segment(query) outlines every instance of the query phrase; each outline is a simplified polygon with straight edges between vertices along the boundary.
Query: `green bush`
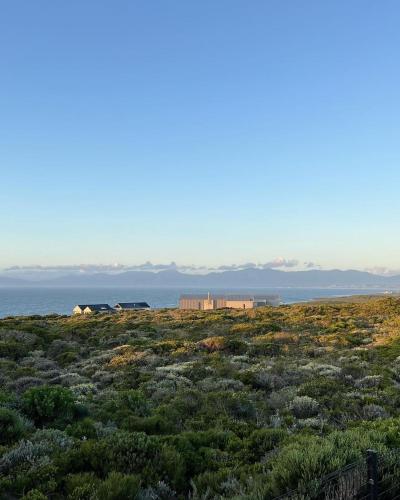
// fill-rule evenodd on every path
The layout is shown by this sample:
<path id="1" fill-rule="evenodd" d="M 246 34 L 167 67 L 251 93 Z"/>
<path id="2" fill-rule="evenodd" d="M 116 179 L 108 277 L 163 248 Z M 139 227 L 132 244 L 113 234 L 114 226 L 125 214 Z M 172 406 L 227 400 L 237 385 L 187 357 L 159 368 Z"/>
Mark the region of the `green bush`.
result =
<path id="1" fill-rule="evenodd" d="M 76 408 L 72 392 L 68 389 L 58 386 L 44 386 L 40 387 L 35 387 L 28 390 L 23 394 L 23 408 L 27 415 L 34 420 L 35 424 L 40 425 L 46 425 L 57 420 L 61 422 L 67 422 L 72 420 Z"/>
<path id="2" fill-rule="evenodd" d="M 157 438 L 139 432 L 133 433 L 123 431 L 119 431 L 108 437 L 104 442 L 104 459 L 107 465 L 108 470 L 112 471 L 114 470 L 123 473 L 136 473 L 158 463 L 158 458 L 161 446 Z"/>
<path id="3" fill-rule="evenodd" d="M 245 440 L 244 444 L 245 446 L 243 451 L 247 460 L 251 462 L 259 461 L 265 454 L 273 450 L 284 441 L 284 439 L 288 437 L 288 432 L 283 429 L 257 429 L 251 433 L 251 435 Z"/>
<path id="4" fill-rule="evenodd" d="M 342 432 L 333 432 L 325 438 L 314 436 L 300 436 L 283 446 L 278 455 L 269 463 L 270 473 L 270 482 L 268 487 L 273 494 L 278 495 L 289 489 L 299 488 L 309 493 L 311 485 L 318 486 L 318 479 L 348 464 L 365 458 L 365 450 L 372 448 L 382 450 L 386 448 L 385 443 L 386 439 L 384 434 L 375 430 L 370 431 L 355 429 Z"/>
<path id="5" fill-rule="evenodd" d="M 103 500 L 135 500 L 139 491 L 140 485 L 140 480 L 138 476 L 132 475 L 127 475 L 116 472 L 112 472 L 107 477 L 98 487 L 95 498 Z"/>
<path id="6" fill-rule="evenodd" d="M 88 418 L 83 418 L 85 419 L 73 423 L 67 426 L 66 429 L 67 434 L 78 439 L 95 439 L 97 436 L 97 431 L 94 419 Z"/>
<path id="7" fill-rule="evenodd" d="M 7 445 L 12 443 L 24 437 L 30 427 L 28 422 L 16 411 L 11 409 L 3 408 L 0 407 L 0 444 Z"/>
<path id="8" fill-rule="evenodd" d="M 57 360 L 61 366 L 67 366 L 77 360 L 79 356 L 76 352 L 72 351 L 68 351 L 60 354 L 57 358 Z"/>
<path id="9" fill-rule="evenodd" d="M 94 473 L 79 473 L 77 474 L 69 474 L 65 479 L 65 490 L 68 500 L 90 500 L 94 499 L 100 480 Z"/>
<path id="10" fill-rule="evenodd" d="M 24 343 L 13 340 L 5 341 L 7 340 L 0 340 L 0 358 L 8 358 L 13 360 L 17 360 L 26 355 L 29 350 L 29 346 L 26 346 Z"/>
<path id="11" fill-rule="evenodd" d="M 46 500 L 47 498 L 42 492 L 36 489 L 32 489 L 34 490 L 30 490 L 27 494 L 22 497 L 22 500 Z"/>
<path id="12" fill-rule="evenodd" d="M 142 417 L 148 416 L 150 412 L 150 407 L 149 402 L 142 391 L 133 389 L 121 390 L 118 394 L 104 401 L 100 413 L 103 418 L 107 418 L 115 420 L 119 422 L 124 422 L 126 418 L 133 416 Z"/>

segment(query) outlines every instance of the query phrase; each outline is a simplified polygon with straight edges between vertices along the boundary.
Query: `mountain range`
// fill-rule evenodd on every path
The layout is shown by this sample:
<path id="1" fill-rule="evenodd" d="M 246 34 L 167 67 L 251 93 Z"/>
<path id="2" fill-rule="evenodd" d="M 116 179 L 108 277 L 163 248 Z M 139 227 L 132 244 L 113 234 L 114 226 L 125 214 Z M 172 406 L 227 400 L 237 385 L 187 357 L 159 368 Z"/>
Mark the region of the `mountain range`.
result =
<path id="1" fill-rule="evenodd" d="M 18 278 L 12 278 L 0 273 L 0 286 L 7 287 L 37 286 L 56 287 L 126 286 L 151 287 L 220 287 L 224 288 L 263 287 L 304 287 L 323 288 L 327 287 L 350 288 L 386 288 L 393 289 L 400 288 L 400 275 L 392 276 L 384 276 L 356 270 L 319 270 L 297 271 L 284 271 L 269 269 L 248 268 L 241 270 L 218 272 L 210 272 L 206 274 L 192 274 L 184 273 L 174 270 L 167 270 L 158 272 L 140 271 L 129 271 L 118 273 L 100 273 L 76 275 L 70 274 L 60 277 L 35 281 Z"/>

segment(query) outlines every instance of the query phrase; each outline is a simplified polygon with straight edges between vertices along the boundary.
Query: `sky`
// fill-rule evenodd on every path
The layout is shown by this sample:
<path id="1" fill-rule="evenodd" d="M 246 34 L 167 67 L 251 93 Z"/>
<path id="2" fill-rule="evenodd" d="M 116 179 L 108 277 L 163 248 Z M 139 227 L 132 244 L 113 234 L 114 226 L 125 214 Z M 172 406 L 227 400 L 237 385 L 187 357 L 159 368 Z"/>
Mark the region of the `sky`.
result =
<path id="1" fill-rule="evenodd" d="M 315 264 L 324 268 L 400 268 L 400 195 L 400 67 L 398 63 L 400 3 L 395 1 L 347 0 L 324 2 L 317 0 L 203 0 L 199 2 L 183 0 L 67 0 L 0 0 L 0 267 L 33 265 L 126 264 L 177 262 L 181 264 L 215 266 L 251 262 L 264 263 L 276 260 Z"/>

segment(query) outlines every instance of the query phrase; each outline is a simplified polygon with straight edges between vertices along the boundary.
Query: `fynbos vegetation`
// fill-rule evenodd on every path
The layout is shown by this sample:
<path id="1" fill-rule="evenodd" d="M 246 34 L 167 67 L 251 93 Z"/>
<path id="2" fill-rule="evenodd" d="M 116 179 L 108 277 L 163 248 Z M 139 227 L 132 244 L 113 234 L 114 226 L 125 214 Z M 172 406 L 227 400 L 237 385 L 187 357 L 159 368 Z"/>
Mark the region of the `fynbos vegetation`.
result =
<path id="1" fill-rule="evenodd" d="M 56 498 L 76 500 L 109 499 L 173 499 L 272 498 L 290 488 L 296 488 L 362 457 L 368 447 L 381 451 L 400 447 L 400 301 L 394 297 L 353 303 L 317 303 L 242 311 L 222 310 L 209 312 L 168 310 L 74 317 L 52 316 L 2 319 L 0 325 L 0 497 L 34 499 Z"/>

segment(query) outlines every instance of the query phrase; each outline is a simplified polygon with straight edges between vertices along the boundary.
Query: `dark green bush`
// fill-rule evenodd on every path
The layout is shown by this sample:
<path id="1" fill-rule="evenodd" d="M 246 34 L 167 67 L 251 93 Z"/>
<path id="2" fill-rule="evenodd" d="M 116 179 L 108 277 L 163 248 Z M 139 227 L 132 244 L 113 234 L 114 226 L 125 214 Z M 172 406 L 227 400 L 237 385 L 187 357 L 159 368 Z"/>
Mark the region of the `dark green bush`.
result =
<path id="1" fill-rule="evenodd" d="M 108 437 L 104 442 L 104 451 L 105 467 L 112 472 L 113 470 L 124 473 L 136 473 L 145 469 L 157 463 L 161 445 L 157 438 L 139 432 L 133 433 L 123 431 L 119 431 Z"/>
<path id="2" fill-rule="evenodd" d="M 32 489 L 34 490 L 31 490 L 26 494 L 22 497 L 22 500 L 45 500 L 48 498 L 42 492 L 36 489 Z"/>
<path id="3" fill-rule="evenodd" d="M 71 424 L 66 427 L 66 432 L 71 436 L 80 439 L 95 439 L 97 436 L 97 432 L 94 419 L 89 418 L 85 418 L 81 420 Z"/>
<path id="4" fill-rule="evenodd" d="M 23 408 L 27 415 L 34 420 L 37 425 L 46 425 L 55 421 L 64 422 L 72 421 L 76 408 L 73 395 L 69 389 L 59 386 L 43 386 L 41 387 L 35 387 L 28 390 L 23 394 Z"/>
<path id="5" fill-rule="evenodd" d="M 29 428 L 28 424 L 21 416 L 17 411 L 10 409 L 0 407 L 0 444 L 7 445 L 12 443 L 22 438 L 27 432 Z"/>
<path id="6" fill-rule="evenodd" d="M 101 482 L 98 487 L 96 492 L 95 497 L 102 500 L 136 500 L 140 487 L 140 480 L 139 476 L 122 474 L 117 472 L 111 472 L 104 481 Z"/>
<path id="7" fill-rule="evenodd" d="M 250 436 L 244 441 L 244 447 L 243 451 L 246 461 L 253 462 L 259 461 L 264 455 L 273 450 L 284 441 L 284 439 L 288 437 L 288 432 L 283 429 L 259 429 L 252 432 Z"/>

